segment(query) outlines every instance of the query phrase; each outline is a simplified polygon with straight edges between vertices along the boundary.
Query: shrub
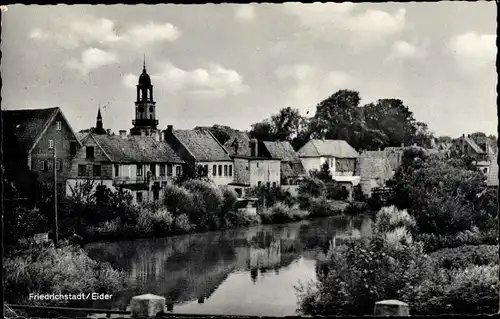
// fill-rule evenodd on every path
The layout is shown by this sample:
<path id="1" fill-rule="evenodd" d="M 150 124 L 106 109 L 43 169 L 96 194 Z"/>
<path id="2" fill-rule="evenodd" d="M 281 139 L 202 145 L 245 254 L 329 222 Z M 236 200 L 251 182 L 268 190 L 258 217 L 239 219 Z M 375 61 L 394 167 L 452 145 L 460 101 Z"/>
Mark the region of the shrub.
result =
<path id="1" fill-rule="evenodd" d="M 226 214 L 225 220 L 226 226 L 226 227 L 231 228 L 244 227 L 256 225 L 260 224 L 262 220 L 260 216 L 258 215 L 250 215 L 243 212 L 237 211 L 231 211 Z"/>
<path id="2" fill-rule="evenodd" d="M 276 203 L 266 212 L 261 213 L 261 218 L 263 223 L 285 223 L 302 219 L 307 216 L 307 213 L 303 211 L 298 207 L 290 207 L 282 203 Z"/>
<path id="3" fill-rule="evenodd" d="M 191 206 L 193 201 L 193 197 L 191 193 L 186 189 L 176 185 L 166 185 L 164 189 L 164 203 L 169 211 L 175 216 L 178 216 L 186 212 Z"/>
<path id="4" fill-rule="evenodd" d="M 481 245 L 477 246 L 462 246 L 455 248 L 446 248 L 433 252 L 430 256 L 439 267 L 448 269 L 455 268 L 465 268 L 472 265 L 476 265 L 480 266 L 485 265 L 491 265 L 498 264 L 498 246 L 494 245 Z"/>
<path id="5" fill-rule="evenodd" d="M 57 250 L 53 245 L 42 247 L 34 244 L 27 250 L 20 252 L 14 257 L 4 259 L 4 273 L 5 295 L 8 303 L 27 304 L 48 304 L 53 305 L 54 301 L 37 301 L 28 299 L 29 293 L 69 293 L 73 294 L 93 292 L 104 293 L 125 289 L 126 278 L 124 273 L 112 269 L 109 264 L 96 262 L 89 257 L 83 249 L 62 243 Z M 68 301 L 55 301 L 62 304 Z"/>
<path id="6" fill-rule="evenodd" d="M 394 229 L 398 227 L 405 227 L 410 231 L 415 229 L 416 225 L 415 219 L 409 215 L 407 211 L 398 209 L 394 206 L 387 207 L 383 207 L 377 214 L 375 220 L 375 227 L 378 232 L 384 233 Z"/>
<path id="7" fill-rule="evenodd" d="M 189 220 L 189 218 L 186 214 L 182 214 L 180 215 L 175 217 L 174 222 L 174 229 L 177 231 L 188 233 L 196 228 L 196 226 L 192 224 Z"/>
<path id="8" fill-rule="evenodd" d="M 344 210 L 344 214 L 351 216 L 355 216 L 365 214 L 370 210 L 369 206 L 366 203 L 362 202 L 355 202 L 351 204 Z"/>
<path id="9" fill-rule="evenodd" d="M 333 206 L 332 202 L 329 201 L 326 197 L 322 196 L 321 197 L 315 198 L 311 198 L 310 201 L 310 205 L 309 210 L 311 218 L 312 217 L 321 217 L 334 216 L 342 214 L 341 210 Z"/>
<path id="10" fill-rule="evenodd" d="M 477 228 L 473 227 L 472 230 L 463 231 L 455 235 L 447 234 L 440 235 L 432 234 L 420 233 L 416 235 L 416 238 L 424 244 L 424 247 L 427 252 L 432 252 L 440 249 L 447 248 L 454 248 L 466 245 L 497 244 L 496 240 L 492 240 L 489 233 L 480 232 Z"/>
<path id="11" fill-rule="evenodd" d="M 42 232 L 47 230 L 48 221 L 45 215 L 35 208 L 30 209 L 22 207 L 17 207 L 5 211 L 5 215 L 4 220 L 5 224 L 4 228 L 6 232 L 4 236 L 5 244 L 7 251 L 10 250 L 9 246 L 14 247 L 19 244 L 19 241 L 24 238 L 32 237 L 35 233 Z"/>
<path id="12" fill-rule="evenodd" d="M 425 280 L 415 290 L 412 308 L 413 313 L 422 315 L 459 314 L 472 314 L 495 313 L 498 311 L 498 265 L 484 265 L 482 266 L 470 266 L 466 268 L 450 270 L 441 269 Z"/>

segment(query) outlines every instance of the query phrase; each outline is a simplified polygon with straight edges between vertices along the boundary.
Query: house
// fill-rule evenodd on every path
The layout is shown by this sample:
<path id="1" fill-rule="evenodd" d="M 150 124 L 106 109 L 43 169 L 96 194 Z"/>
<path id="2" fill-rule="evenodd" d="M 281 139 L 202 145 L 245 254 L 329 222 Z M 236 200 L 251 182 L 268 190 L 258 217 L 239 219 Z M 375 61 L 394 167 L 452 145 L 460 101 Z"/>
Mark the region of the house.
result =
<path id="1" fill-rule="evenodd" d="M 469 157 L 473 159 L 473 164 L 482 172 L 487 176 L 489 171 L 490 165 L 491 148 L 487 143 L 483 143 L 479 146 L 470 135 L 463 135 L 455 140 L 454 141 L 454 145 L 453 150 L 456 155 L 461 156 L 465 156 Z"/>
<path id="2" fill-rule="evenodd" d="M 135 203 L 161 200 L 161 190 L 166 184 L 171 183 L 174 178 L 181 175 L 184 162 L 170 147 L 167 143 L 161 142 L 150 136 L 127 136 L 126 131 L 122 130 L 119 135 L 97 135 L 90 133 L 83 141 L 83 146 L 73 160 L 71 169 L 70 178 L 68 178 L 66 192 L 70 197 L 76 185 L 86 181 L 91 182 L 95 185 L 107 185 L 112 191 L 121 188 L 131 192 Z"/>
<path id="3" fill-rule="evenodd" d="M 359 156 L 357 151 L 345 141 L 341 140 L 327 140 L 313 139 L 309 141 L 301 148 L 297 152 L 305 170 L 309 173 L 312 170 L 320 170 L 322 165 L 327 161 L 330 167 L 330 171 L 333 176 L 354 176 L 356 161 Z"/>
<path id="4" fill-rule="evenodd" d="M 393 171 L 388 157 L 385 152 L 375 151 L 363 151 L 360 155 L 357 161 L 355 175 L 360 176 L 360 183 L 362 191 L 365 196 L 370 197 L 374 188 L 385 187 L 387 182 L 393 175 Z"/>
<path id="5" fill-rule="evenodd" d="M 236 130 L 224 144 L 224 146 L 228 152 L 232 155 L 243 155 L 250 156 L 250 138 L 247 133 L 242 131 Z"/>
<path id="6" fill-rule="evenodd" d="M 492 156 L 490 166 L 488 171 L 487 180 L 487 186 L 492 187 L 498 187 L 499 185 L 499 180 L 498 173 L 499 175 L 497 156 L 498 158 L 498 153 Z"/>
<path id="7" fill-rule="evenodd" d="M 271 157 L 281 159 L 281 185 L 296 185 L 299 180 L 307 175 L 307 174 L 298 155 L 288 141 L 263 141 L 262 144 L 267 151 Z"/>
<path id="8" fill-rule="evenodd" d="M 249 155 L 232 155 L 235 169 L 234 180 L 230 185 L 231 187 L 235 189 L 239 196 L 244 196 L 245 190 L 250 187 L 261 186 L 273 187 L 280 186 L 281 178 L 281 162 L 280 158 L 273 158 L 261 146 L 263 145 L 254 139 L 250 139 L 248 148 L 249 150 Z"/>
<path id="9" fill-rule="evenodd" d="M 3 141 L 4 163 L 6 170 L 16 170 L 20 163 L 26 163 L 29 169 L 37 173 L 39 181 L 49 189 L 53 189 L 54 177 L 54 168 L 56 171 L 57 187 L 60 194 L 64 193 L 64 185 L 70 171 L 72 159 L 81 147 L 80 142 L 60 108 L 55 106 L 54 108 L 38 109 L 2 110 L 3 124 Z"/>
<path id="10" fill-rule="evenodd" d="M 208 178 L 217 185 L 227 185 L 233 182 L 234 177 L 233 170 L 233 160 L 227 150 L 219 142 L 209 130 L 200 129 L 198 130 L 174 130 L 172 125 L 168 125 L 166 130 L 162 132 L 164 136 L 163 140 L 176 152 L 176 154 L 188 164 L 198 169 L 200 173 Z"/>
<path id="11" fill-rule="evenodd" d="M 309 173 L 313 170 L 320 170 L 322 166 L 326 161 L 329 165 L 332 177 L 337 183 L 348 191 L 349 195 L 349 200 L 353 199 L 354 186 L 357 186 L 360 182 L 360 177 L 355 175 L 356 167 L 356 163 L 359 156 L 358 152 L 344 140 L 328 140 L 312 139 L 301 148 L 297 152 L 304 168 Z"/>

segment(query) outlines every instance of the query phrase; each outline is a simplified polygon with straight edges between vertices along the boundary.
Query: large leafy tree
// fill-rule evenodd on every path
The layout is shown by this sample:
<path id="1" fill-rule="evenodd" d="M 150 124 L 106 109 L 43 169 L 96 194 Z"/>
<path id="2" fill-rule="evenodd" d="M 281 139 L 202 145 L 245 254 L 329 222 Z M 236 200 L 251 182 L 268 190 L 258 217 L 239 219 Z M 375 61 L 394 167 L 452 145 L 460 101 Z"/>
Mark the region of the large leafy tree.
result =
<path id="1" fill-rule="evenodd" d="M 299 110 L 287 107 L 282 109 L 277 113 L 272 115 L 270 119 L 265 119 L 264 121 L 253 124 L 250 132 L 249 133 L 251 137 L 261 140 L 276 141 L 291 141 L 295 138 L 304 133 L 304 128 L 308 128 L 307 120 L 300 115 Z"/>

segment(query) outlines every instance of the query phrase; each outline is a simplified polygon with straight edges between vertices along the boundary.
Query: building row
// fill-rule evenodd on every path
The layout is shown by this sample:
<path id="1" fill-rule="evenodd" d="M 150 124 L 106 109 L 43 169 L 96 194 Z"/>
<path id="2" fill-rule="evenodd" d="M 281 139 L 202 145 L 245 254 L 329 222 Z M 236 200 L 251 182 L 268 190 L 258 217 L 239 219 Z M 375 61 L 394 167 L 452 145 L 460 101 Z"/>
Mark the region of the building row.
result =
<path id="1" fill-rule="evenodd" d="M 15 169 L 19 163 L 25 163 L 29 169 L 38 173 L 39 180 L 53 186 L 55 177 L 59 193 L 71 195 L 79 184 L 88 182 L 97 185 L 105 185 L 113 190 L 122 189 L 132 192 L 135 203 L 162 200 L 162 188 L 189 170 L 217 185 L 226 185 L 234 189 L 241 197 L 245 197 L 245 190 L 250 187 L 262 185 L 283 187 L 293 192 L 298 182 L 313 170 L 319 170 L 324 163 L 328 162 L 333 179 L 349 190 L 352 198 L 353 186 L 360 185 L 364 193 L 369 196 L 373 188 L 385 186 L 386 181 L 390 179 L 401 162 L 403 148 L 387 148 L 382 151 L 367 151 L 359 153 L 345 141 L 312 139 L 296 152 L 287 141 L 258 141 L 249 137 L 246 132 L 235 131 L 225 144 L 221 144 L 209 129 L 201 127 L 193 129 L 177 129 L 170 125 L 164 130 L 158 129 L 159 122 L 156 118 L 156 107 L 151 80 L 144 66 L 138 81 L 135 105 L 135 118 L 129 131 L 122 130 L 116 135 L 104 129 L 102 116 L 99 108 L 95 128 L 87 133 L 76 133 L 65 116 L 59 108 L 2 111 L 4 136 L 4 165 L 6 169 Z M 450 147 L 433 149 L 442 153 L 458 151 L 474 158 L 476 164 L 487 176 L 498 171 L 498 166 L 490 168 L 496 160 L 490 148 L 478 146 L 470 137 L 463 135 Z M 498 185 L 498 178 L 489 177 L 488 183 Z"/>

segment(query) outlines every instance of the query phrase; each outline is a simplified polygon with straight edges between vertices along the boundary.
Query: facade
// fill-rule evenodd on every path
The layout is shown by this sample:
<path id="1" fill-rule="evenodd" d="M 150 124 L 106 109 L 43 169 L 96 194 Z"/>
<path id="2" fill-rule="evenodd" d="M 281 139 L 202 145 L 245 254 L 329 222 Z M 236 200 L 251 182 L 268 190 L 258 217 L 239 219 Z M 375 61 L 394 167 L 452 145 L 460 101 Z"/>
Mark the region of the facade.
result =
<path id="1" fill-rule="evenodd" d="M 312 170 L 320 170 L 322 165 L 326 162 L 328 162 L 332 176 L 353 176 L 355 171 L 356 161 L 359 156 L 356 150 L 345 141 L 341 140 L 326 140 L 312 139 L 305 144 L 302 148 L 297 151 L 299 157 L 306 172 L 308 173 Z"/>
<path id="2" fill-rule="evenodd" d="M 162 187 L 172 182 L 174 178 L 182 174 L 182 167 L 184 163 L 166 143 L 160 142 L 149 136 L 127 136 L 123 130 L 121 135 L 99 135 L 89 134 L 83 142 L 83 146 L 73 160 L 71 170 L 66 189 L 67 195 L 71 195 L 76 185 L 83 182 L 91 182 L 96 186 L 101 184 L 108 186 L 112 191 L 121 188 L 131 192 L 136 203 L 151 201 L 157 201 L 162 199 Z"/>
<path id="3" fill-rule="evenodd" d="M 3 123 L 3 138 L 4 164 L 6 168 L 15 170 L 16 165 L 25 162 L 29 169 L 37 173 L 39 181 L 49 189 L 53 189 L 54 177 L 54 169 L 56 170 L 57 188 L 60 193 L 64 193 L 64 183 L 70 172 L 71 161 L 81 147 L 81 144 L 61 110 L 57 107 L 48 109 L 24 110 L 10 110 L 2 111 Z"/>
<path id="4" fill-rule="evenodd" d="M 298 155 L 288 141 L 263 141 L 262 144 L 263 147 L 272 158 L 279 158 L 281 161 L 281 185 L 296 185 L 298 181 L 307 175 L 307 174 Z"/>
<path id="5" fill-rule="evenodd" d="M 162 139 L 169 145 L 184 162 L 198 170 L 203 175 L 217 185 L 227 185 L 233 182 L 234 176 L 234 170 L 233 161 L 229 153 L 218 141 L 209 130 L 202 129 L 186 130 L 174 130 L 173 126 L 169 125 L 166 130 L 162 132 L 164 136 Z"/>
<path id="6" fill-rule="evenodd" d="M 372 189 L 386 186 L 386 182 L 393 176 L 393 171 L 388 157 L 385 152 L 373 151 L 366 151 L 361 153 L 357 161 L 356 170 L 355 175 L 360 176 L 360 183 L 363 193 L 368 197 L 370 197 L 372 193 Z"/>
<path id="7" fill-rule="evenodd" d="M 259 186 L 264 186 L 273 187 L 280 186 L 281 177 L 280 166 L 280 159 L 245 156 L 234 156 L 235 175 L 232 185 L 241 196 L 244 188 Z"/>
<path id="8" fill-rule="evenodd" d="M 139 77 L 137 88 L 137 95 L 135 103 L 135 118 L 132 122 L 133 126 L 130 130 L 130 135 L 149 136 L 153 134 L 158 134 L 157 128 L 158 122 L 156 118 L 156 103 L 153 97 L 153 86 L 149 75 L 146 70 L 145 62 L 144 62 L 142 74 Z"/>

